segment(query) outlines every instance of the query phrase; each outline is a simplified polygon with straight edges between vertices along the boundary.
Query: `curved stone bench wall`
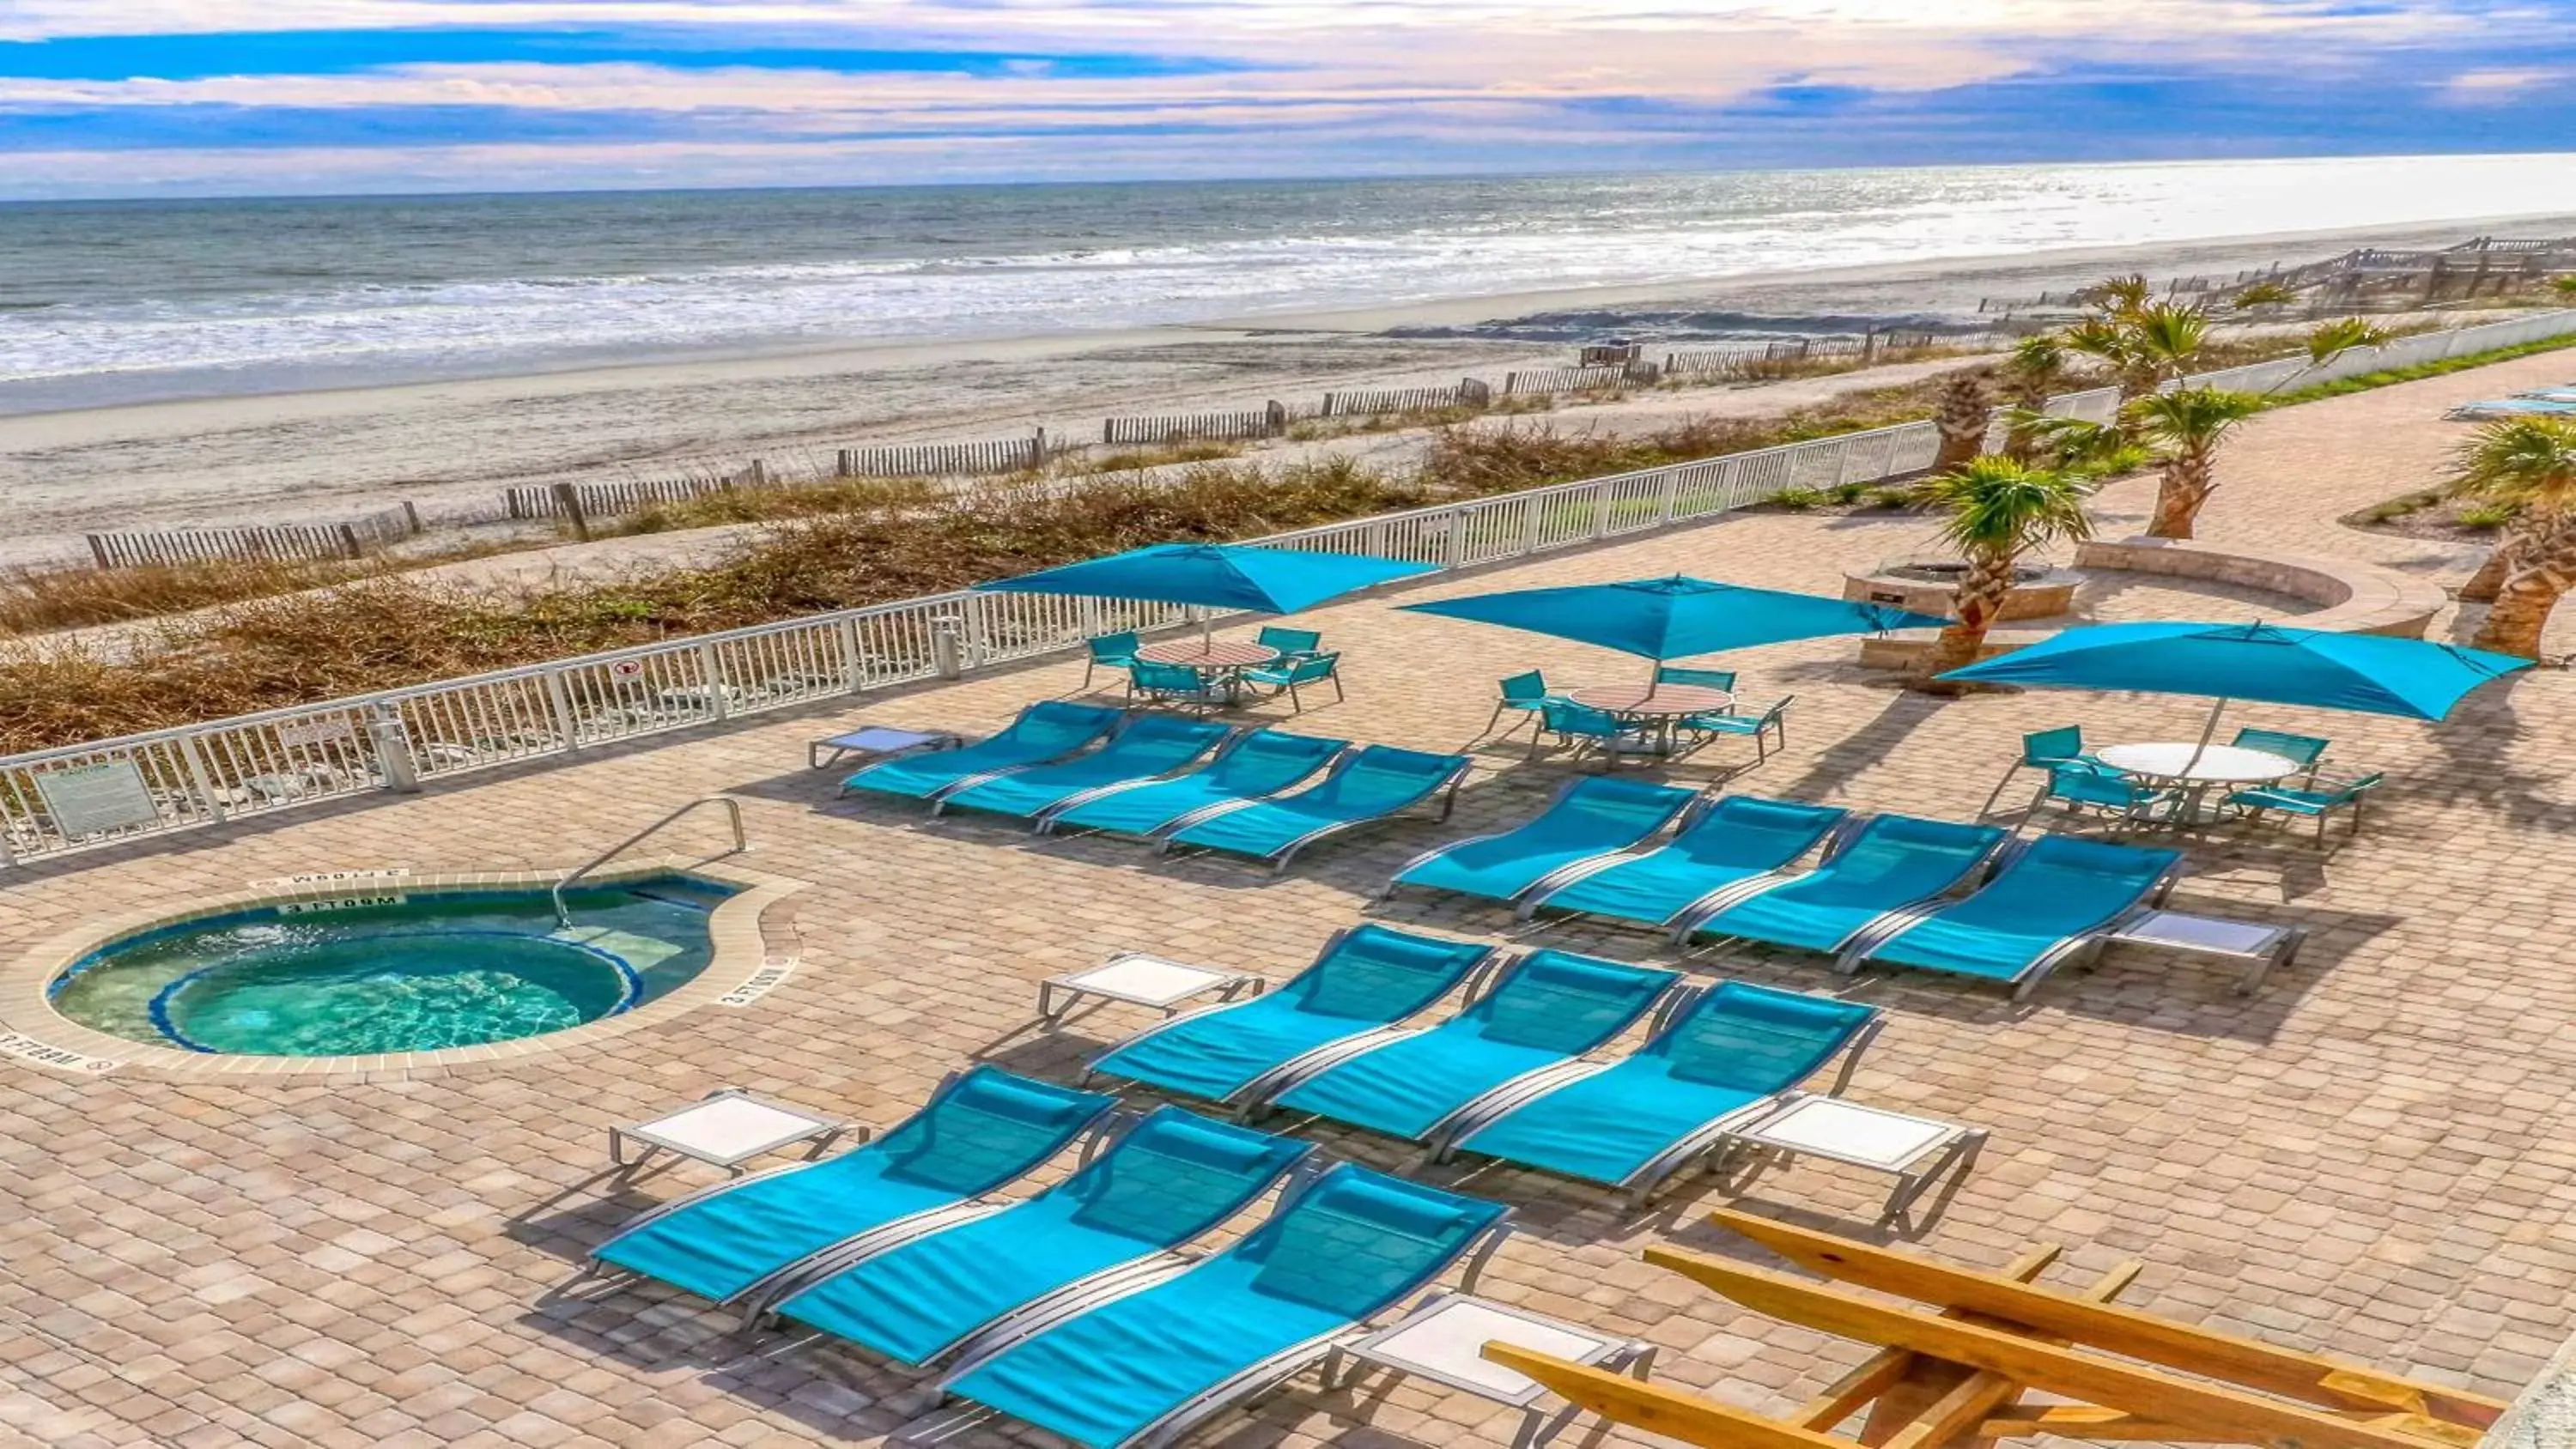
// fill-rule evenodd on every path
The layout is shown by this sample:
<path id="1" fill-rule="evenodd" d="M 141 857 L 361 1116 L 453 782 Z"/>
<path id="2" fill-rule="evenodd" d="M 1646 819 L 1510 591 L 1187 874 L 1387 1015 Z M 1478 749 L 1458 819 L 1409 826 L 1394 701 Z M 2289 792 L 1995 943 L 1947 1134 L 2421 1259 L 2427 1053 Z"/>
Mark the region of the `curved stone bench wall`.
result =
<path id="1" fill-rule="evenodd" d="M 2438 585 L 2358 560 L 2326 556 L 2224 549 L 2189 541 L 2140 536 L 2114 541 L 2090 541 L 2079 545 L 2074 562 L 2079 570 L 2130 572 L 2209 581 L 2277 593 L 2321 605 L 2317 610 L 2275 621 L 2309 629 L 2422 638 L 2448 597 Z M 1909 668 L 1932 640 L 1931 630 L 1915 630 L 1863 641 L 1862 665 L 1877 668 Z M 2044 639 L 2055 630 L 1999 630 L 1990 631 L 1980 657 L 1991 657 Z"/>

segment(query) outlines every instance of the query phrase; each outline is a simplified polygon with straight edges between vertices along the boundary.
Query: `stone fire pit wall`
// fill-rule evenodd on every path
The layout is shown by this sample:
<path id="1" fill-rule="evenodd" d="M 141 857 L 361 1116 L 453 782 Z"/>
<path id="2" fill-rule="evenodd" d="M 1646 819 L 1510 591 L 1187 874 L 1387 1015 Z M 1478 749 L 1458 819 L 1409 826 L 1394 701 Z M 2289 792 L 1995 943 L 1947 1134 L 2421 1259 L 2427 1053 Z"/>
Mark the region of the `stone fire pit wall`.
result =
<path id="1" fill-rule="evenodd" d="M 2115 541 L 2092 541 L 2079 545 L 2073 566 L 2095 572 L 2123 571 L 2204 580 L 2272 592 L 2318 604 L 2320 609 L 2274 621 L 2309 629 L 2422 638 L 2448 597 L 2437 584 L 2351 559 L 2206 547 L 2195 542 L 2138 536 Z M 1910 668 L 1931 641 L 1931 631 L 1914 630 L 1862 641 L 1861 664 L 1874 668 Z M 1997 629 L 1989 633 L 1980 657 L 1991 657 L 2038 641 L 2054 631 Z"/>

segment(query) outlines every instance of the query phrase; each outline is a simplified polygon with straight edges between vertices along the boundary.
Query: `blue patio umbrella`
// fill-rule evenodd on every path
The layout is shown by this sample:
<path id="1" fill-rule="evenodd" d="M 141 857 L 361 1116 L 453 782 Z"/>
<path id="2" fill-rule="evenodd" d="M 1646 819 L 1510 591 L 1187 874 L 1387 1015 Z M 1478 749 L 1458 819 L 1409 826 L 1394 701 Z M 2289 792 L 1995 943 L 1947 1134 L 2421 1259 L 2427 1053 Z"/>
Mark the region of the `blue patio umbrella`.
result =
<path id="1" fill-rule="evenodd" d="M 2058 688 L 2151 692 L 2210 697 L 2216 700 L 2198 745 L 2205 750 L 2229 700 L 2252 700 L 2439 721 L 2469 691 L 2500 676 L 2531 667 L 2531 660 L 2419 639 L 2310 630 L 2272 625 L 2153 621 L 2070 628 L 2039 643 L 1945 673 L 1943 680 Z"/>
<path id="2" fill-rule="evenodd" d="M 974 585 L 975 590 L 1103 597 L 1278 614 L 1294 613 L 1343 594 L 1436 569 L 1434 565 L 1361 554 L 1332 553 L 1231 544 L 1172 544 L 1151 546 L 1006 579 Z"/>
<path id="3" fill-rule="evenodd" d="M 1487 594 L 1403 606 L 1406 610 L 1497 625 L 1587 643 L 1659 661 L 1800 639 L 1944 625 L 1946 619 L 1875 604 L 1677 576 Z"/>

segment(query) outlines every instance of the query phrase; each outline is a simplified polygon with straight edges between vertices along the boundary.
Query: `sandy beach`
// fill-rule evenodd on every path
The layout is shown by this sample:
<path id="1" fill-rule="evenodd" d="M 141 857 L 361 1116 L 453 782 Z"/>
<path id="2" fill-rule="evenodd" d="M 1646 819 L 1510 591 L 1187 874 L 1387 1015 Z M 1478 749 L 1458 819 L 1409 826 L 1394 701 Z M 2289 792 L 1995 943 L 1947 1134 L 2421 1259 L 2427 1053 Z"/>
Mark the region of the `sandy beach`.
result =
<path id="1" fill-rule="evenodd" d="M 1039 426 L 1084 437 L 1103 415 L 1252 406 L 1341 387 L 1435 385 L 1521 366 L 1563 364 L 1570 340 L 1614 333 L 1669 340 L 1755 324 L 1824 331 L 1938 320 L 1973 323 L 1980 299 L 2020 297 L 2133 270 L 2158 278 L 2312 260 L 2360 246 L 2437 247 L 2484 234 L 2561 235 L 2576 231 L 2576 218 L 2553 215 L 1980 257 L 1661 284 L 1502 294 L 1325 313 L 1266 315 L 1195 326 L 986 341 L 849 346 L 756 356 L 720 356 L 504 378 L 169 402 L 0 418 L 0 563 L 69 557 L 83 531 L 119 526 L 270 521 L 348 513 L 403 497 L 432 512 L 486 500 L 504 484 L 649 475 L 764 458 L 791 469 L 853 442 L 1005 436 Z"/>

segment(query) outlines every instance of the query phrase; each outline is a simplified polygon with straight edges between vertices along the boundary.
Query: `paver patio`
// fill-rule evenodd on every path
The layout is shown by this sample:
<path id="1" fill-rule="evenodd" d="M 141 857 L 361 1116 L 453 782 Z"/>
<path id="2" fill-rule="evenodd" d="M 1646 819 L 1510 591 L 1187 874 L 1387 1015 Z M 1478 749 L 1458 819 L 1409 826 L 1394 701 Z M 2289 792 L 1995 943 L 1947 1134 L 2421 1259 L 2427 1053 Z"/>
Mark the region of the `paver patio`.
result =
<path id="1" fill-rule="evenodd" d="M 1074 692 L 1082 666 L 1059 661 L 482 778 L 413 797 L 316 810 L 7 873 L 0 887 L 0 960 L 79 924 L 303 870 L 395 865 L 430 871 L 567 867 L 686 798 L 727 790 L 745 799 L 757 870 L 811 883 L 765 917 L 769 950 L 801 958 L 796 974 L 749 1008 L 709 1007 L 599 1045 L 393 1081 L 285 1086 L 61 1075 L 0 1059 L 0 1431 L 42 1445 L 685 1446 L 870 1442 L 904 1421 L 908 1377 L 829 1350 L 753 1356 L 719 1316 L 655 1290 L 566 1305 L 544 1297 L 616 1220 L 713 1177 L 688 1166 L 617 1189 L 603 1179 L 605 1130 L 727 1084 L 883 1125 L 970 1059 L 1066 1079 L 1098 1044 L 1153 1018 L 1117 1006 L 1032 1034 L 1036 982 L 1132 948 L 1277 974 L 1298 966 L 1412 852 L 1530 815 L 1569 771 L 1488 746 L 1448 826 L 1419 823 L 1315 850 L 1284 877 L 1222 862 L 833 798 L 833 774 L 803 769 L 803 741 L 854 719 L 988 729 L 1028 700 Z M 1935 1254 L 1992 1266 L 2034 1238 L 2068 1241 L 2076 1270 L 2145 1258 L 2136 1306 L 2509 1396 L 2576 1325 L 2576 1146 L 2562 1120 L 2576 1093 L 2576 952 L 2562 904 L 2576 891 L 2576 789 L 2567 779 L 2576 681 L 2544 670 L 2474 696 L 2446 726 L 2248 706 L 2235 719 L 2332 735 L 2338 762 L 2393 774 L 2362 842 L 2324 859 L 2292 840 L 2194 849 L 2180 902 L 2314 928 L 2306 953 L 2251 1000 L 2231 995 L 2227 970 L 2117 952 L 2094 974 L 2060 974 L 2025 1008 L 1962 984 L 1899 976 L 1860 988 L 1892 1016 L 1852 1095 L 1992 1129 L 1984 1160 L 1922 1240 Z M 2079 720 L 2096 740 L 2171 738 L 2199 721 L 2191 700 L 2049 694 L 1931 702 L 1859 672 L 1848 641 L 1785 646 L 1742 657 L 1749 697 L 1796 693 L 1788 750 L 1735 789 L 1956 818 L 1974 812 L 2026 729 Z M 1858 1360 L 1860 1348 L 1752 1316 L 1636 1260 L 1659 1234 L 1714 1247 L 1701 1186 L 1627 1219 L 1593 1191 L 1498 1170 L 1468 1186 L 1518 1205 L 1520 1230 L 1488 1276 L 1492 1296 L 1656 1343 L 1660 1378 L 1775 1409 Z M 2231 449 L 2204 534 L 2457 576 L 2465 551 L 2341 528 L 2338 515 L 2427 482 L 2458 428 L 2435 421 L 2450 403 L 2567 377 L 2564 352 L 2267 415 Z M 1307 710 L 1294 729 L 1454 748 L 1485 723 L 1494 678 L 1536 664 L 1563 682 L 1630 678 L 1633 659 L 1394 611 L 1380 598 L 1313 613 L 1349 669 L 1349 702 Z M 1426 585 L 1399 598 L 1684 571 L 1768 586 L 1833 590 L 1842 566 L 1923 548 L 1926 520 L 1762 514 Z M 1326 1395 L 1306 1381 L 1220 1432 L 1231 1442 L 1506 1442 L 1517 1414 L 1422 1384 Z M 1755 1183 L 1748 1204 L 1860 1233 L 1876 1214 L 1883 1178 L 1806 1163 Z M 1505 912 L 1408 893 L 1378 918 L 1473 938 L 1509 937 Z M 1697 954 L 1694 970 L 1806 990 L 1843 985 L 1807 959 Z M 1648 935 L 1575 924 L 1532 939 L 1625 959 L 1675 959 Z M 1318 1128 L 1328 1150 L 1391 1168 L 1410 1155 L 1376 1139 Z M 2125 483 L 2103 499 L 2106 535 L 2141 523 L 2149 485 Z M 2180 591 L 2111 591 L 2105 613 L 2172 611 Z M 1703 784 L 1751 753 L 1717 746 L 1670 773 Z"/>

